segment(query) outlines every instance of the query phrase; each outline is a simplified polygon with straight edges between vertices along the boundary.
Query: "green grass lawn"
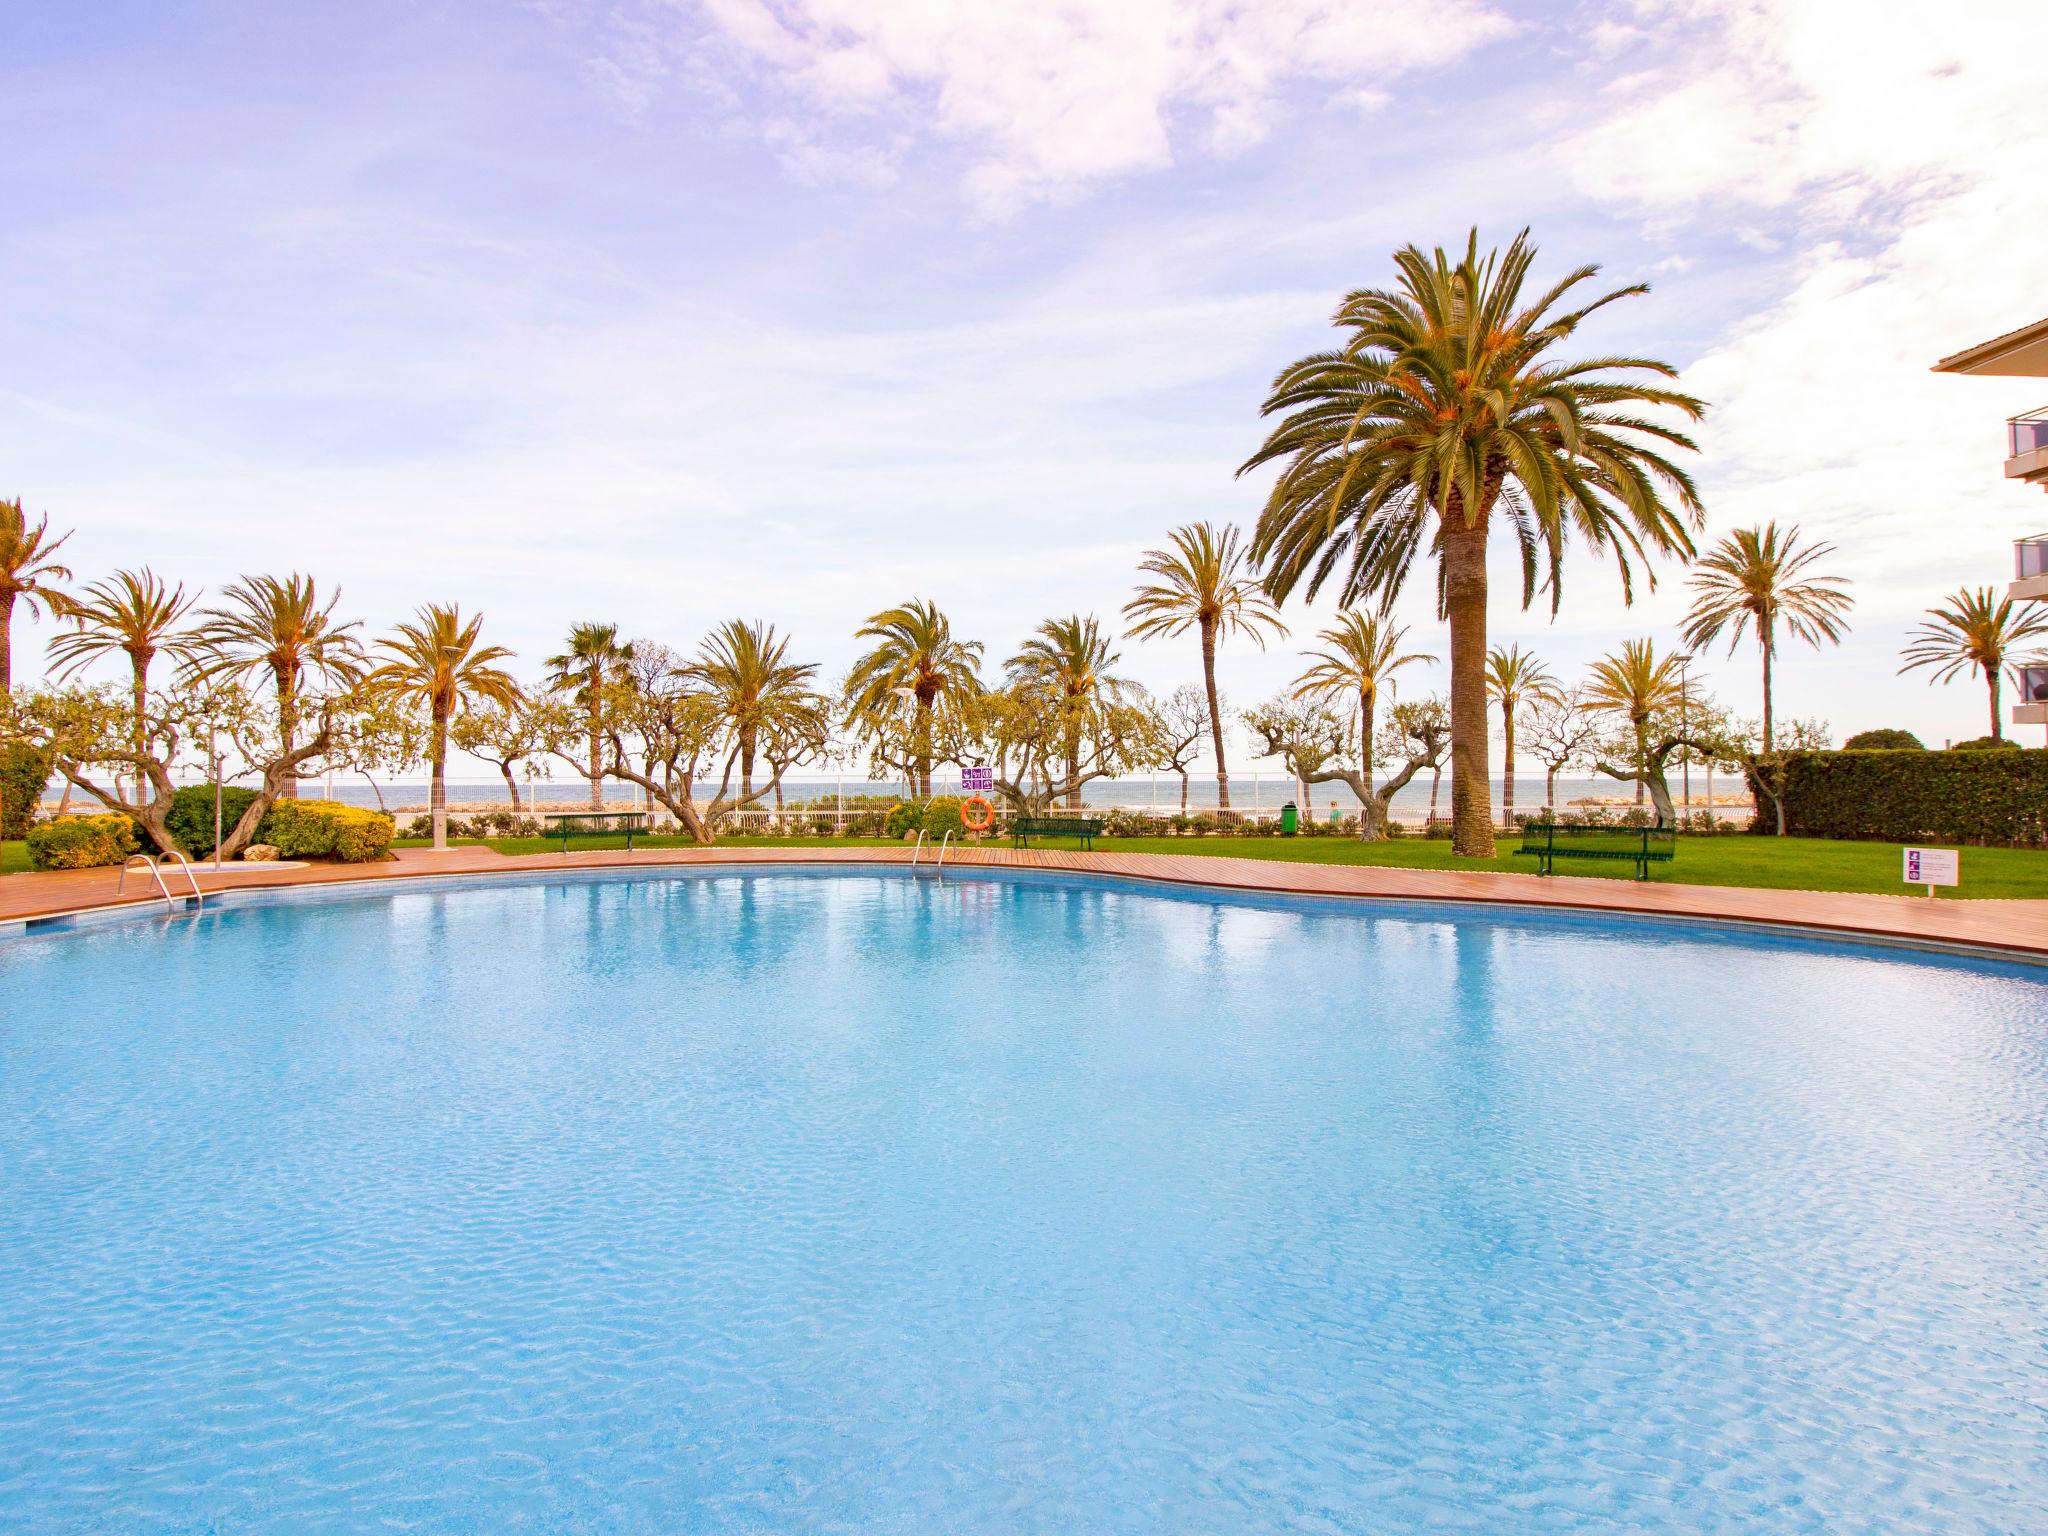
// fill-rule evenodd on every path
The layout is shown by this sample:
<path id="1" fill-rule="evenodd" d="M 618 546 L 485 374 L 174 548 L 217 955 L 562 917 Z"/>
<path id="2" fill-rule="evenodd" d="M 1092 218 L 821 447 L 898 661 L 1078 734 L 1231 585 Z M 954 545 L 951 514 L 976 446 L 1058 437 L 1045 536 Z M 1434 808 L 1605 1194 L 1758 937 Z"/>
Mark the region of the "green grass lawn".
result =
<path id="1" fill-rule="evenodd" d="M 1652 866 L 1652 880 L 1673 883 L 1913 894 L 1900 880 L 1902 845 L 1732 836 L 1713 838 L 1680 838 L 1673 864 Z M 1102 851 L 1207 855 L 1328 864 L 1534 872 L 1534 860 L 1507 853 L 1485 862 L 1453 859 L 1448 841 L 1406 837 L 1367 844 L 1348 838 L 1099 838 L 1095 846 Z M 1972 848 L 1962 851 L 1962 885 L 1938 892 L 1941 897 L 2048 899 L 2048 851 Z M 720 839 L 720 847 L 886 847 L 894 843 L 884 839 L 810 839 L 729 837 Z M 1627 865 L 1558 861 L 1558 876 L 1627 877 Z M 489 845 L 507 854 L 554 852 L 561 846 L 555 839 L 491 839 Z M 571 843 L 577 849 L 624 848 L 624 838 L 594 838 Z M 691 846 L 687 837 L 637 838 L 638 847 Z M 425 846 L 421 841 L 400 840 L 396 846 Z M 1074 845 L 1057 840 L 1042 846 L 1061 848 Z"/>
<path id="2" fill-rule="evenodd" d="M 1736 836 L 1719 838 L 1680 838 L 1674 864 L 1653 867 L 1652 879 L 1665 882 L 1910 894 L 1900 880 L 1900 845 Z M 1453 860 L 1447 841 L 1407 838 L 1364 844 L 1348 838 L 1207 838 L 1099 839 L 1096 846 L 1107 851 L 1207 855 L 1328 864 L 1533 871 L 1533 860 L 1506 853 L 1490 861 Z M 1973 848 L 1962 851 L 1962 885 L 1939 896 L 1966 898 L 2014 897 L 2048 899 L 2048 851 Z M 734 837 L 721 839 L 720 847 L 893 847 L 884 839 L 799 839 Z M 553 839 L 491 839 L 489 845 L 506 854 L 545 853 L 560 847 Z M 28 870 L 23 841 L 0 841 L 0 876 Z M 1608 864 L 1571 865 L 1560 860 L 1559 876 L 1592 875 L 1613 878 L 1626 872 Z M 659 836 L 635 840 L 640 847 L 690 846 L 688 838 Z M 624 839 L 593 838 L 572 843 L 578 849 L 624 848 Z M 424 840 L 400 839 L 396 847 L 425 847 Z"/>

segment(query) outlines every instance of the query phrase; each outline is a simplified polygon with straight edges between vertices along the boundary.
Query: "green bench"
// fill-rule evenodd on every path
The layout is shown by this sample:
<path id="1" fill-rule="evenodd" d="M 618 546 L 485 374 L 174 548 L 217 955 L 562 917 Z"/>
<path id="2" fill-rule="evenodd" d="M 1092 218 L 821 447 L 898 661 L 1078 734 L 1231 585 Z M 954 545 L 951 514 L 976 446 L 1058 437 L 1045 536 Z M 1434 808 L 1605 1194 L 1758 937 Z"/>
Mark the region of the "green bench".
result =
<path id="1" fill-rule="evenodd" d="M 560 837 L 564 856 L 567 852 L 571 837 L 613 837 L 623 835 L 626 840 L 626 851 L 632 852 L 635 836 L 647 831 L 647 816 L 641 812 L 618 812 L 587 811 L 579 812 L 544 813 L 542 826 L 547 837 Z"/>
<path id="2" fill-rule="evenodd" d="M 1534 855 L 1538 860 L 1538 875 L 1551 875 L 1554 861 L 1560 858 L 1628 862 L 1635 865 L 1637 879 L 1647 879 L 1650 862 L 1672 863 L 1675 853 L 1675 833 L 1673 828 L 1654 826 L 1569 825 L 1540 819 L 1524 824 L 1518 854 Z"/>
<path id="3" fill-rule="evenodd" d="M 1084 849 L 1092 849 L 1093 838 L 1102 832 L 1105 822 L 1099 819 L 1065 816 L 1044 816 L 1040 817 L 1017 817 L 1012 824 L 1013 846 L 1028 848 L 1031 837 L 1072 837 L 1080 839 Z"/>

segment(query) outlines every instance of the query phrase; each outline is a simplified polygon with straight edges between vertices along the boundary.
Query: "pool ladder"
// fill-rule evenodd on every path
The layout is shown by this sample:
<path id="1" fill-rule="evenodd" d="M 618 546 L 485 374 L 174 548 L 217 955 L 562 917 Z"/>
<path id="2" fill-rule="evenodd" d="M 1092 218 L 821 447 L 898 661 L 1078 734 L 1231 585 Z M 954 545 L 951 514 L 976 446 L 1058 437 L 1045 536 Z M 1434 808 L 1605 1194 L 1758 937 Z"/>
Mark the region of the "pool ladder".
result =
<path id="1" fill-rule="evenodd" d="M 138 853 L 127 858 L 122 867 L 116 893 L 118 899 L 124 891 L 127 875 L 138 862 L 145 866 L 170 911 L 177 911 L 178 899 L 171 895 L 164 880 L 158 861 L 147 854 Z M 191 860 L 180 851 L 165 855 L 166 861 L 175 860 L 184 870 L 192 891 L 190 905 L 203 908 L 203 893 L 198 885 Z"/>
<path id="2" fill-rule="evenodd" d="M 921 855 L 925 848 L 927 833 L 920 829 L 910 863 L 911 874 L 915 875 Z M 942 876 L 944 856 L 950 843 L 950 828 L 943 836 L 933 868 L 935 872 Z"/>

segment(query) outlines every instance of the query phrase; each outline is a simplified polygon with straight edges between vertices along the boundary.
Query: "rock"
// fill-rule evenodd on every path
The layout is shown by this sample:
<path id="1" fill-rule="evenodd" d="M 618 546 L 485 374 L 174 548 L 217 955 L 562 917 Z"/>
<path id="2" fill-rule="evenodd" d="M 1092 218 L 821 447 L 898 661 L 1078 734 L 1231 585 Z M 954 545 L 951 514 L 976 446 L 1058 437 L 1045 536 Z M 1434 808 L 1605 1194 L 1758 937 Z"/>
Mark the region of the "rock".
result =
<path id="1" fill-rule="evenodd" d="M 252 843 L 244 848 L 240 858 L 245 862 L 273 862 L 279 859 L 279 849 L 274 845 L 259 843 Z"/>

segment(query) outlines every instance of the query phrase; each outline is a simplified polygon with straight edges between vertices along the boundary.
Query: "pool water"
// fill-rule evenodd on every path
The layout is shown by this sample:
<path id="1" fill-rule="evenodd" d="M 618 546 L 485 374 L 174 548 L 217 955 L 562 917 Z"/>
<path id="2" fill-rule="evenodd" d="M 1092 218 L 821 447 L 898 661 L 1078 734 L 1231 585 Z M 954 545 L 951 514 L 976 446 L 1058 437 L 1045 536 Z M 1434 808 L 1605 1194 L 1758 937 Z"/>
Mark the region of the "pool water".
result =
<path id="1" fill-rule="evenodd" d="M 2027 968 L 1644 923 L 1168 894 L 1047 878 L 924 878 L 874 872 L 571 879 L 281 900 L 0 941 L 0 1519 L 5 1531 L 852 1532 L 2006 1532 L 2048 1529 L 2048 983 Z"/>

